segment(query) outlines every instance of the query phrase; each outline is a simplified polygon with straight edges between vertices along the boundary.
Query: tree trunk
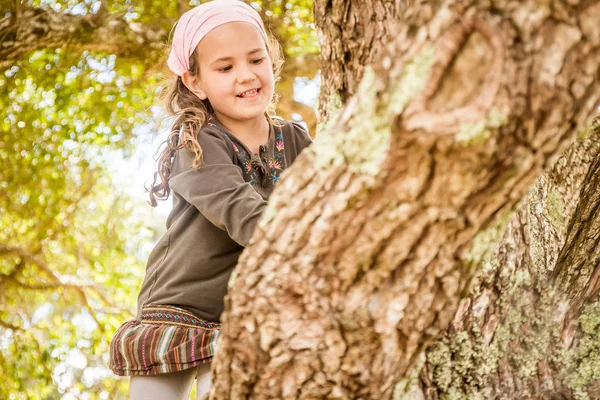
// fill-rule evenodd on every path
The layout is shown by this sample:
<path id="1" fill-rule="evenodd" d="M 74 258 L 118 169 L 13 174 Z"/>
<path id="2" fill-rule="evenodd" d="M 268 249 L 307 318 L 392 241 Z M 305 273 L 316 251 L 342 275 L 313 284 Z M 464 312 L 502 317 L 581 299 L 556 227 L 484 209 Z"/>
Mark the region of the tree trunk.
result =
<path id="1" fill-rule="evenodd" d="M 469 315 L 469 300 L 464 300 L 456 313 L 461 297 L 468 297 L 467 286 L 480 264 L 474 255 L 481 246 L 490 254 L 496 242 L 483 240 L 508 216 L 547 166 L 552 164 L 590 122 L 600 99 L 600 29 L 600 1 L 494 2 L 441 1 L 409 3 L 396 14 L 394 22 L 374 20 L 390 2 L 376 2 L 361 10 L 364 14 L 358 25 L 358 1 L 316 3 L 316 21 L 328 21 L 320 12 L 330 12 L 337 29 L 320 27 L 324 48 L 340 48 L 327 40 L 345 38 L 344 30 L 378 23 L 395 37 L 367 58 L 378 62 L 362 71 L 346 72 L 346 79 L 363 76 L 358 88 L 324 73 L 325 94 L 337 92 L 340 100 L 349 99 L 340 112 L 331 116 L 314 145 L 286 172 L 232 278 L 223 318 L 224 328 L 215 362 L 212 398 L 274 398 L 389 399 L 397 382 L 419 372 L 425 347 L 454 321 L 457 325 Z M 566 322 L 566 339 L 574 337 L 578 307 L 595 295 L 595 273 L 592 267 L 573 277 L 571 265 L 585 254 L 588 263 L 598 259 L 584 252 L 574 253 L 564 249 L 553 283 L 552 287 L 565 289 L 547 297 L 545 287 L 536 288 L 544 301 L 562 300 L 561 318 L 551 313 L 559 325 Z M 506 398 L 525 391 L 507 391 L 505 382 L 522 382 L 504 376 L 522 373 L 502 354 L 497 357 L 498 368 L 478 384 L 465 368 L 463 389 L 475 384 L 491 398 L 507 392 Z M 592 200 L 575 212 L 568 243 L 590 237 L 587 245 L 594 244 L 593 227 L 581 227 L 596 210 Z M 430 357 L 414 394 L 452 398 L 436 377 L 434 359 Z M 509 349 L 532 346 L 500 337 L 497 333 L 504 320 L 487 319 L 497 310 L 484 311 L 483 338 L 505 340 Z M 533 335 L 544 327 L 531 321 L 528 327 L 515 323 L 504 329 L 515 336 L 515 326 Z M 524 278 L 518 273 L 514 286 L 500 285 L 499 293 L 516 293 Z M 345 49 L 345 60 L 356 60 L 352 52 L 364 53 L 369 44 Z M 544 360 L 535 366 L 551 377 L 554 364 Z M 531 309 L 531 296 L 521 295 L 518 311 Z M 476 325 L 469 320 L 461 328 L 469 341 Z M 323 60 L 344 53 L 331 50 Z M 549 378 L 562 392 L 560 379 Z M 520 257 L 505 248 L 506 257 Z M 461 369 L 458 361 L 444 364 Z M 542 270 L 542 257 L 533 266 Z M 537 239 L 538 251 L 547 244 Z M 568 286 L 586 289 L 572 292 Z M 517 230 L 523 220 L 512 223 Z M 578 193 L 574 182 L 570 193 Z"/>
<path id="2" fill-rule="evenodd" d="M 373 63 L 382 52 L 390 34 L 397 31 L 399 17 L 403 8 L 404 1 L 382 1 L 378 0 L 356 1 L 341 1 L 315 1 L 314 10 L 315 23 L 321 42 L 322 85 L 319 98 L 318 117 L 320 121 L 327 121 L 335 109 L 346 103 L 349 98 L 356 93 L 365 66 Z"/>

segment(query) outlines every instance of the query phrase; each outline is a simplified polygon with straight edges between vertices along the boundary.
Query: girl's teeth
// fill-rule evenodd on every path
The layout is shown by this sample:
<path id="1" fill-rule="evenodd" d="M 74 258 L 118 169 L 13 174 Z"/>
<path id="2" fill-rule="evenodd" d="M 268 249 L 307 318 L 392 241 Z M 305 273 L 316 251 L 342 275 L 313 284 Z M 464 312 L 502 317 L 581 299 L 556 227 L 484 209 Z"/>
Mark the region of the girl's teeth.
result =
<path id="1" fill-rule="evenodd" d="M 241 97 L 244 97 L 253 95 L 258 91 L 255 89 L 248 91 L 241 94 Z"/>

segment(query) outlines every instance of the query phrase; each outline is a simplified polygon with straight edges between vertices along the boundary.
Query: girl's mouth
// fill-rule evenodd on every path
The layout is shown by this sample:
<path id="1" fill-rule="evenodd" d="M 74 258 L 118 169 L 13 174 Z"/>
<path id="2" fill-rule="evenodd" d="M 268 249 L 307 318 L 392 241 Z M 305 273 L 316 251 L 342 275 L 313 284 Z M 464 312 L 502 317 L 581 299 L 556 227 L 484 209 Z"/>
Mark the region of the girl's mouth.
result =
<path id="1" fill-rule="evenodd" d="M 237 97 L 246 98 L 251 98 L 255 97 L 259 94 L 260 90 L 260 88 L 253 88 L 237 95 Z"/>

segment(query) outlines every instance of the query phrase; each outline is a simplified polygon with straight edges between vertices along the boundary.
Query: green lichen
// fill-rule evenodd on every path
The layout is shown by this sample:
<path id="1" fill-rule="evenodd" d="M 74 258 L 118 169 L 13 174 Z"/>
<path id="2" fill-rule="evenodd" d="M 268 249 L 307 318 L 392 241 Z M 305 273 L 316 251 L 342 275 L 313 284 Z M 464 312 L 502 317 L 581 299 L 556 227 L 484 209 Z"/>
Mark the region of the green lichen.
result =
<path id="1" fill-rule="evenodd" d="M 427 351 L 427 360 L 433 368 L 433 380 L 439 390 L 445 393 L 450 391 L 452 385 L 455 380 L 453 376 L 452 361 L 452 353 L 449 344 L 450 340 L 447 336 L 442 339 Z"/>
<path id="2" fill-rule="evenodd" d="M 340 117 L 336 117 L 328 125 L 326 130 L 319 135 L 313 147 L 316 155 L 316 168 L 323 169 L 332 166 L 338 166 L 347 165 L 350 171 L 361 174 L 376 175 L 389 147 L 390 135 L 389 124 L 385 124 L 384 117 L 377 112 L 379 101 L 375 83 L 375 75 L 371 67 L 366 67 L 358 92 L 359 96 L 353 101 L 357 102 L 347 131 L 342 134 L 333 131 L 336 123 Z"/>
<path id="3" fill-rule="evenodd" d="M 342 104 L 341 97 L 338 91 L 335 91 L 329 96 L 327 104 L 327 109 L 329 114 L 329 118 L 324 121 L 320 121 L 317 126 L 317 131 L 319 134 L 323 132 L 328 132 L 330 127 L 332 123 L 336 121 L 342 108 Z"/>
<path id="4" fill-rule="evenodd" d="M 571 388 L 578 399 L 588 399 L 589 397 L 586 391 L 586 386 L 596 380 L 600 380 L 600 298 L 597 301 L 585 307 L 582 312 L 579 318 L 579 326 L 581 330 L 580 336 L 572 348 L 565 352 L 563 361 L 569 372 L 566 378 L 567 385 Z"/>
<path id="5" fill-rule="evenodd" d="M 564 217 L 565 203 L 561 194 L 554 190 L 552 190 L 548 193 L 547 200 L 547 211 L 551 221 L 554 226 L 561 231 L 565 232 L 566 226 L 566 222 Z"/>
<path id="6" fill-rule="evenodd" d="M 469 399 L 484 398 L 484 392 L 489 383 L 489 378 L 497 374 L 499 360 L 504 357 L 514 370 L 515 376 L 521 379 L 536 378 L 539 361 L 551 359 L 551 354 L 556 338 L 552 323 L 552 308 L 549 301 L 542 304 L 536 304 L 536 315 L 531 315 L 532 305 L 527 296 L 521 296 L 518 292 L 524 288 L 516 285 L 508 290 L 513 301 L 505 307 L 506 311 L 503 320 L 496 329 L 490 343 L 486 344 L 485 339 L 476 322 L 468 331 L 460 331 L 445 337 L 428 351 L 427 360 L 433 368 L 433 380 L 443 399 Z M 529 327 L 528 332 L 522 329 L 526 323 Z"/>
<path id="7" fill-rule="evenodd" d="M 406 64 L 395 84 L 385 93 L 379 93 L 375 72 L 370 66 L 366 67 L 356 95 L 351 102 L 356 102 L 350 110 L 352 114 L 344 124 L 345 132 L 335 132 L 336 126 L 347 110 L 342 111 L 329 121 L 319 135 L 313 147 L 316 157 L 316 166 L 320 169 L 336 166 L 347 165 L 349 170 L 354 173 L 374 176 L 379 173 L 381 165 L 387 156 L 391 140 L 391 128 L 392 118 L 400 113 L 411 98 L 423 88 L 433 62 L 433 50 L 427 50 Z"/>
<path id="8" fill-rule="evenodd" d="M 508 122 L 508 117 L 509 113 L 507 109 L 501 110 L 496 107 L 492 107 L 488 114 L 488 126 L 495 128 L 499 128 L 504 125 Z"/>
<path id="9" fill-rule="evenodd" d="M 427 48 L 418 56 L 406 64 L 402 72 L 400 77 L 392 87 L 389 97 L 389 104 L 388 113 L 391 115 L 399 115 L 411 99 L 424 88 L 427 78 L 435 60 L 435 52 L 433 48 Z"/>
<path id="10" fill-rule="evenodd" d="M 531 377 L 537 378 L 539 361 L 551 359 L 552 355 L 553 344 L 555 341 L 555 337 L 553 333 L 555 328 L 552 321 L 552 309 L 551 304 L 543 299 L 537 299 L 542 302 L 534 305 L 526 299 L 528 297 L 517 294 L 514 297 L 518 300 L 517 315 L 512 316 L 513 323 L 510 325 L 511 331 L 511 339 L 518 341 L 519 347 L 515 350 L 505 349 L 506 355 L 513 365 L 517 366 L 516 374 L 519 378 L 524 379 Z M 523 331 L 524 326 L 528 326 L 529 331 L 527 333 Z M 519 301 L 524 298 L 527 301 Z M 531 312 L 535 308 L 535 314 Z"/>
<path id="11" fill-rule="evenodd" d="M 419 381 L 419 374 L 425 362 L 425 354 L 421 353 L 418 358 L 416 363 L 410 374 L 407 378 L 401 380 L 395 385 L 392 400 L 411 400 L 415 398 L 420 389 L 418 385 Z"/>
<path id="12" fill-rule="evenodd" d="M 474 145 L 481 144 L 487 141 L 491 135 L 490 128 L 496 129 L 506 124 L 508 120 L 508 111 L 499 109 L 493 106 L 490 110 L 486 119 L 476 122 L 468 122 L 461 124 L 459 132 L 455 137 L 456 141 L 465 145 Z"/>
<path id="13" fill-rule="evenodd" d="M 498 362 L 503 358 L 507 361 L 516 377 L 524 381 L 528 379 L 537 379 L 538 366 L 541 361 L 554 361 L 559 334 L 553 321 L 556 299 L 548 290 L 545 296 L 539 297 L 533 287 L 536 280 L 544 279 L 544 275 L 533 277 L 528 269 L 520 268 L 518 263 L 514 265 L 495 265 L 495 250 L 498 243 L 503 237 L 513 213 L 508 211 L 497 223 L 477 236 L 469 256 L 469 263 L 475 266 L 486 265 L 489 273 L 500 267 L 499 275 L 492 279 L 494 284 L 502 286 L 501 296 L 495 300 L 495 308 L 502 317 L 488 344 L 480 327 L 485 327 L 486 320 L 477 320 L 465 330 L 447 335 L 427 351 L 427 360 L 433 368 L 433 380 L 439 391 L 441 399 L 472 399 L 486 397 L 485 390 L 489 385 L 490 379 L 498 373 Z M 471 298 L 476 299 L 479 293 L 473 293 Z"/>
<path id="14" fill-rule="evenodd" d="M 486 121 L 484 120 L 474 123 L 469 122 L 461 124 L 459 132 L 456 136 L 456 141 L 463 144 L 467 145 L 474 144 L 479 144 L 485 142 L 490 136 L 490 132 L 486 125 Z"/>
<path id="15" fill-rule="evenodd" d="M 478 399 L 484 398 L 483 389 L 489 376 L 496 373 L 499 359 L 506 353 L 510 342 L 514 336 L 515 327 L 521 323 L 522 317 L 518 309 L 514 309 L 507 317 L 505 321 L 497 327 L 491 342 L 487 345 L 477 323 L 473 324 L 469 331 L 459 331 L 450 336 L 446 336 L 427 351 L 427 360 L 433 368 L 433 381 L 442 394 L 442 398 L 446 400 Z M 467 256 L 467 263 L 473 268 L 484 265 L 485 273 L 491 272 L 498 267 L 494 262 L 495 249 L 502 238 L 513 215 L 513 211 L 507 211 L 497 222 L 476 236 L 471 249 Z M 510 293 L 520 286 L 529 282 L 522 276 L 515 278 Z M 477 288 L 481 285 L 475 284 L 473 288 Z M 480 293 L 472 293 L 476 296 Z"/>
<path id="16" fill-rule="evenodd" d="M 454 364 L 453 367 L 458 374 L 462 376 L 468 376 L 473 368 L 472 360 L 475 355 L 474 347 L 467 332 L 461 331 L 455 335 L 450 345 L 450 350 L 452 351 Z"/>
<path id="17" fill-rule="evenodd" d="M 475 237 L 471 249 L 467 255 L 467 260 L 470 266 L 484 265 L 491 270 L 492 266 L 491 262 L 497 245 L 501 240 L 514 213 L 511 209 L 503 214 L 499 220 L 486 229 L 478 233 Z"/>
<path id="18" fill-rule="evenodd" d="M 587 126 L 579 132 L 577 136 L 577 137 L 579 140 L 583 140 L 590 136 L 591 134 L 595 133 L 595 129 L 591 126 Z M 600 128 L 597 128 L 598 133 L 600 133 Z M 597 126 L 600 127 L 600 124 Z"/>
<path id="19" fill-rule="evenodd" d="M 443 394 L 442 398 L 446 400 L 451 399 L 476 399 L 483 398 L 482 390 L 486 382 L 486 377 L 497 371 L 497 365 L 500 354 L 497 343 L 486 346 L 478 330 L 475 325 L 471 334 L 461 330 L 451 337 L 447 336 L 428 351 L 427 360 L 433 368 L 433 381 Z"/>

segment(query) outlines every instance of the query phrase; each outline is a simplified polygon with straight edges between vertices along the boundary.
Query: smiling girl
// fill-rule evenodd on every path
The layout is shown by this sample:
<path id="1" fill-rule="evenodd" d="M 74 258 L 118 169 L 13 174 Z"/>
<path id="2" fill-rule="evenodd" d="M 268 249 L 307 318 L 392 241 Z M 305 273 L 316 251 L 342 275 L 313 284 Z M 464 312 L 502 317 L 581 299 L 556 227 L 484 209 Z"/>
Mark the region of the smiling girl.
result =
<path id="1" fill-rule="evenodd" d="M 131 399 L 188 399 L 196 375 L 199 400 L 210 390 L 210 363 L 215 351 L 229 278 L 243 249 L 248 243 L 270 195 L 283 170 L 290 165 L 302 150 L 312 143 L 310 136 L 299 124 L 271 118 L 268 111 L 273 104 L 275 80 L 282 64 L 277 45 L 266 32 L 259 15 L 252 7 L 238 0 L 216 0 L 201 5 L 183 14 L 176 25 L 167 65 L 176 77 L 167 95 L 167 109 L 176 119 L 158 163 L 153 183 L 149 191 L 152 205 L 173 193 L 173 209 L 166 220 L 167 230 L 150 254 L 139 296 L 136 318 L 123 324 L 116 332 L 111 343 L 110 367 L 116 375 L 131 376 Z"/>

